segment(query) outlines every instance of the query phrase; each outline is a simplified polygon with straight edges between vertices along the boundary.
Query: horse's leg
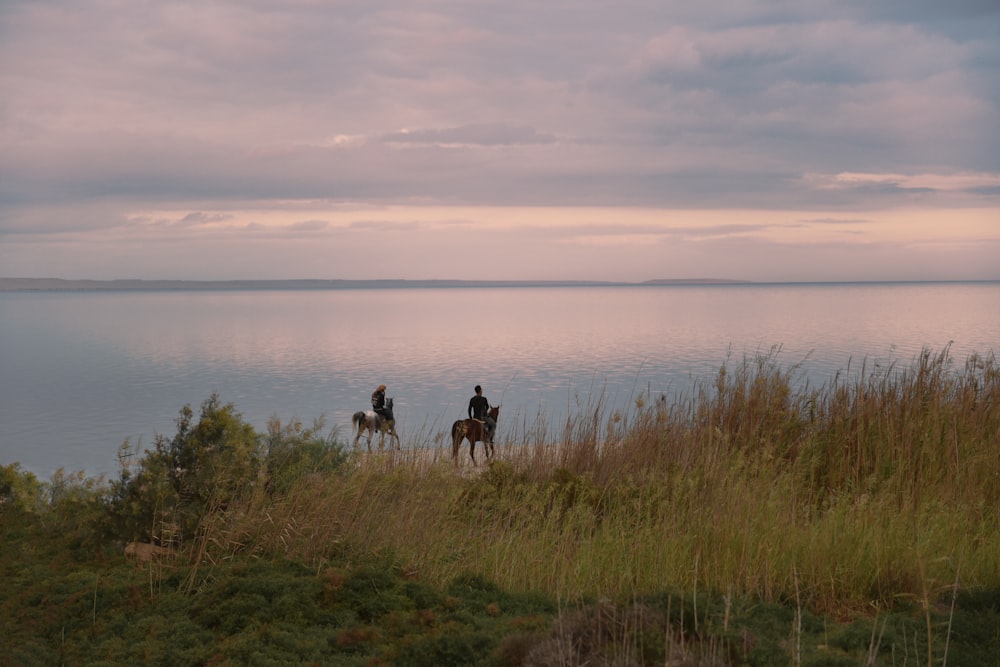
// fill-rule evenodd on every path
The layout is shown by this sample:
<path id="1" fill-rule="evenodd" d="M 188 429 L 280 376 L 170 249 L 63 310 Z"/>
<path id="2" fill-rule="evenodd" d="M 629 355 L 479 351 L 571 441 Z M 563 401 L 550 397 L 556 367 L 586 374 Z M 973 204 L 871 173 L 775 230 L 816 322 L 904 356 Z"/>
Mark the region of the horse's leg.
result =
<path id="1" fill-rule="evenodd" d="M 494 445 L 495 423 L 492 431 L 488 423 L 484 423 L 483 429 L 484 447 L 486 453 L 487 459 L 491 459 L 495 451 Z"/>
<path id="2" fill-rule="evenodd" d="M 467 436 L 470 443 L 470 457 L 472 460 L 474 465 L 476 465 L 474 454 L 475 446 L 476 441 L 481 438 L 481 427 L 478 422 L 473 422 L 468 430 Z"/>
<path id="3" fill-rule="evenodd" d="M 452 431 L 451 432 L 453 443 L 453 459 L 456 466 L 458 464 L 459 451 L 463 440 L 466 436 L 467 428 L 465 422 L 460 420 L 453 423 Z"/>

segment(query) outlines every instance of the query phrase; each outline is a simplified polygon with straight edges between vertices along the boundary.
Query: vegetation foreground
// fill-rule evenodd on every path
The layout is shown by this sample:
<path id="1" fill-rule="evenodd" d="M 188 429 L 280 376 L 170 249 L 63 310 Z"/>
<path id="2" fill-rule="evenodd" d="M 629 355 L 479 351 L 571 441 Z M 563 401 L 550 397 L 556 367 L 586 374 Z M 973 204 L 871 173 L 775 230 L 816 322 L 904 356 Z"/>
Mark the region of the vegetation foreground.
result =
<path id="1" fill-rule="evenodd" d="M 957 364 L 945 352 L 924 351 L 909 367 L 851 369 L 822 387 L 795 389 L 794 369 L 781 369 L 772 353 L 722 367 L 716 377 L 675 402 L 639 395 L 627 415 L 606 409 L 600 397 L 585 405 L 554 444 L 544 429 L 512 435 L 489 464 L 453 463 L 448 449 L 420 447 L 374 454 L 350 451 L 331 429 L 273 422 L 260 434 L 230 405 L 210 397 L 197 415 L 185 406 L 173 438 L 159 437 L 146 452 L 123 444 L 119 477 L 109 481 L 62 473 L 43 483 L 14 463 L 0 468 L 0 665 L 713 665 L 1000 665 L 1000 370 L 992 353 Z"/>

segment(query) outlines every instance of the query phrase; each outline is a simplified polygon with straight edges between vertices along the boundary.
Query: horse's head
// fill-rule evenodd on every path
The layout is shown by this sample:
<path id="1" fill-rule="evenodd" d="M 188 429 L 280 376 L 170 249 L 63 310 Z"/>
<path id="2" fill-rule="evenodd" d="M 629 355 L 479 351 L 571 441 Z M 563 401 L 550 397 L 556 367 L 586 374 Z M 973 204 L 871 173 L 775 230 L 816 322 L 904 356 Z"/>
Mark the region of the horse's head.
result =
<path id="1" fill-rule="evenodd" d="M 501 405 L 491 406 L 488 412 L 489 415 L 495 422 L 498 418 L 499 414 Z"/>

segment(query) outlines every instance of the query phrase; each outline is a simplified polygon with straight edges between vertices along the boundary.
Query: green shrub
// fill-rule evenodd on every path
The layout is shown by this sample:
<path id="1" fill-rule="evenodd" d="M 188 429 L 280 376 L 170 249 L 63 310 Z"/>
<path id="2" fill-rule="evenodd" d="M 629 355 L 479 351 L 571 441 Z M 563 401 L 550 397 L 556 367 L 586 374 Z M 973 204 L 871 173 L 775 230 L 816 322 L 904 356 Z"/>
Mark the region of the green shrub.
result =
<path id="1" fill-rule="evenodd" d="M 260 461 L 258 436 L 250 424 L 244 423 L 232 404 L 220 405 L 218 397 L 214 395 L 202 404 L 199 421 L 192 424 L 193 412 L 189 405 L 183 408 L 177 421 L 177 433 L 171 440 L 159 435 L 153 446 L 137 464 L 134 472 L 127 465 L 122 468 L 119 479 L 112 483 L 111 511 L 121 537 L 126 540 L 158 541 L 162 543 L 178 542 L 194 537 L 203 517 L 225 507 L 255 484 Z"/>
<path id="2" fill-rule="evenodd" d="M 210 529 L 207 519 L 237 505 L 251 507 L 250 499 L 264 494 L 283 495 L 306 475 L 325 473 L 341 468 L 347 455 L 332 433 L 326 437 L 321 436 L 322 420 L 307 430 L 298 421 L 284 427 L 277 419 L 271 419 L 267 436 L 260 435 L 245 422 L 232 404 L 221 404 L 216 395 L 203 402 L 197 423 L 190 405 L 183 408 L 177 421 L 177 432 L 171 440 L 159 435 L 152 449 L 136 462 L 126 440 L 119 456 L 123 463 L 119 478 L 112 482 L 108 507 L 114 534 L 124 541 L 136 540 L 181 544 Z"/>
<path id="3" fill-rule="evenodd" d="M 8 510 L 14 508 L 24 511 L 34 511 L 42 504 L 42 487 L 35 475 L 27 471 L 22 471 L 18 462 L 0 467 L 0 511 Z"/>
<path id="4" fill-rule="evenodd" d="M 321 433 L 325 425 L 323 419 L 318 419 L 311 428 L 304 428 L 301 422 L 297 421 L 284 425 L 275 417 L 269 421 L 264 444 L 264 464 L 267 475 L 267 485 L 270 493 L 280 495 L 287 493 L 306 475 L 321 475 L 342 469 L 348 458 L 346 450 L 336 436 L 336 431 L 331 431 L 325 438 Z"/>

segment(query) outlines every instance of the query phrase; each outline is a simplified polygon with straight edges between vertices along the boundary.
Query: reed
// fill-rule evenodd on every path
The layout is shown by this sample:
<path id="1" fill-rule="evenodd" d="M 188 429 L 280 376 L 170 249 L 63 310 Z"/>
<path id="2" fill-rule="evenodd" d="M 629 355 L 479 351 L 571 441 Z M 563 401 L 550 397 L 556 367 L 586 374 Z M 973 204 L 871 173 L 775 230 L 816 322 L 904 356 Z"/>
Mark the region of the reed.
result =
<path id="1" fill-rule="evenodd" d="M 582 407 L 554 444 L 542 419 L 526 420 L 500 444 L 495 461 L 473 469 L 466 456 L 456 467 L 430 431 L 400 452 L 355 453 L 344 471 L 310 475 L 281 494 L 252 493 L 220 515 L 215 542 L 219 551 L 247 549 L 304 560 L 319 567 L 334 554 L 391 552 L 412 575 L 442 585 L 460 574 L 481 575 L 510 590 L 542 591 L 565 601 L 592 595 L 625 600 L 638 591 L 711 591 L 772 601 L 797 600 L 820 612 L 849 613 L 927 600 L 928 591 L 1000 586 L 1000 483 L 1000 412 L 1000 370 L 992 353 L 957 365 L 947 351 L 922 353 L 907 367 L 860 364 L 819 387 L 796 386 L 794 370 L 779 367 L 775 351 L 724 365 L 715 378 L 673 401 L 639 394 L 627 414 L 609 410 L 601 395 Z"/>

